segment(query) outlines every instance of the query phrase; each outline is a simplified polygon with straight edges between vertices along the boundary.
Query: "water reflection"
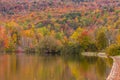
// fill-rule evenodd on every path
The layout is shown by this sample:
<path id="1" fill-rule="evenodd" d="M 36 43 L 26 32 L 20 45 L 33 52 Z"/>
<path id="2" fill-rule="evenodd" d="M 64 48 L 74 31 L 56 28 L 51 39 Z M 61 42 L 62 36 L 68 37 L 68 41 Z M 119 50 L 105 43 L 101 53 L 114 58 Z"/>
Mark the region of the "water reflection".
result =
<path id="1" fill-rule="evenodd" d="M 14 55 L 0 55 L 0 80 L 105 80 L 105 79 L 109 73 L 112 65 L 112 61 L 111 59 L 107 59 L 95 57 L 86 57 L 78 56 L 60 57 L 50 57 L 30 55 L 16 55 L 12 54 Z"/>

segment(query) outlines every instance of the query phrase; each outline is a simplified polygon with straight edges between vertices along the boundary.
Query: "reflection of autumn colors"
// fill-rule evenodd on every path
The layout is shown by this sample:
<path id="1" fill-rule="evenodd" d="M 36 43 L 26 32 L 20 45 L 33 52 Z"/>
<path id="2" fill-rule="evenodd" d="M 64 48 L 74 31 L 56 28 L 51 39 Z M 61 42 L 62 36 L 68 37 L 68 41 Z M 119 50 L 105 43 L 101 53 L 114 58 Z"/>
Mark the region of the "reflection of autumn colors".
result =
<path id="1" fill-rule="evenodd" d="M 0 55 L 0 80 L 89 80 L 104 80 L 107 76 L 110 70 L 112 64 L 111 60 L 94 57 L 90 58 L 86 57 L 78 57 L 81 58 L 77 60 L 73 59 L 66 59 L 59 57 L 47 57 L 47 58 L 43 56 L 37 56 L 29 55 L 31 56 L 25 55 Z"/>

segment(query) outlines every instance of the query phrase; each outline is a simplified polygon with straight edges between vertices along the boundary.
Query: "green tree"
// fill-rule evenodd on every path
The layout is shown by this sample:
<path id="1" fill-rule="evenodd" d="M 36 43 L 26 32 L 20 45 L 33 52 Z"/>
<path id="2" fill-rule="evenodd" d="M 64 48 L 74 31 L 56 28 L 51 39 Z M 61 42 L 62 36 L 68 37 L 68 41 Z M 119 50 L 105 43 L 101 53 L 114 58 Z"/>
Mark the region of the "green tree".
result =
<path id="1" fill-rule="evenodd" d="M 108 40 L 106 36 L 105 32 L 101 31 L 97 33 L 96 40 L 96 45 L 99 50 L 103 50 L 107 47 L 108 43 Z"/>
<path id="2" fill-rule="evenodd" d="M 112 56 L 120 55 L 120 45 L 118 44 L 111 44 L 106 50 L 107 55 Z"/>
<path id="3" fill-rule="evenodd" d="M 39 54 L 46 54 L 50 53 L 54 54 L 59 52 L 62 46 L 61 42 L 56 39 L 52 36 L 46 36 L 40 40 L 36 48 L 36 52 Z"/>

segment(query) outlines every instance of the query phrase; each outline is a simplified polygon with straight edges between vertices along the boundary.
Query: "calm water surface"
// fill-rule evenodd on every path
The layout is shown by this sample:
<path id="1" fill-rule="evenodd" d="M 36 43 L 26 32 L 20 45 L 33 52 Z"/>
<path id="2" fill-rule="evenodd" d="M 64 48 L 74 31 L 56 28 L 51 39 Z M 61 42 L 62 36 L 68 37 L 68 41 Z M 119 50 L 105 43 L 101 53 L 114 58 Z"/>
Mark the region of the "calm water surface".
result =
<path id="1" fill-rule="evenodd" d="M 113 60 L 109 59 L 94 57 L 78 57 L 80 56 L 74 57 L 76 56 L 72 57 L 58 57 L 46 56 L 48 57 L 43 56 L 27 55 L 19 54 L 21 55 L 14 55 L 16 54 L 10 55 L 6 54 L 4 55 L 0 55 L 0 80 L 105 80 L 109 73 L 112 65 L 112 61 Z"/>

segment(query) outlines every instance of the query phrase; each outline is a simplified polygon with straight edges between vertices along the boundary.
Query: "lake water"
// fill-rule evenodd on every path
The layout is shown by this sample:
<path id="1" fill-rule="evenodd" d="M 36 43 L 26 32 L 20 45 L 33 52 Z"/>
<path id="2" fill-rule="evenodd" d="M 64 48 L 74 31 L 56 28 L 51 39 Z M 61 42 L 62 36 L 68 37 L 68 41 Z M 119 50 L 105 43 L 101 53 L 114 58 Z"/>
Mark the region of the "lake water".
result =
<path id="1" fill-rule="evenodd" d="M 3 54 L 5 55 L 0 55 L 0 80 L 105 80 L 108 75 L 110 72 L 112 64 L 112 60 L 110 59 L 101 58 L 95 57 L 89 57 L 71 56 L 67 57 L 53 56 L 55 57 L 49 56 L 41 56 L 29 55 L 17 54 L 19 55 L 11 54 L 13 55 Z"/>

